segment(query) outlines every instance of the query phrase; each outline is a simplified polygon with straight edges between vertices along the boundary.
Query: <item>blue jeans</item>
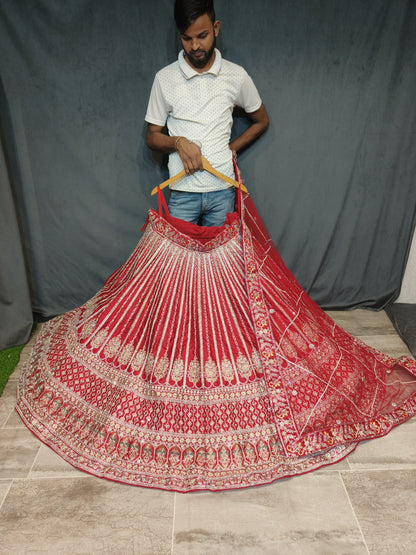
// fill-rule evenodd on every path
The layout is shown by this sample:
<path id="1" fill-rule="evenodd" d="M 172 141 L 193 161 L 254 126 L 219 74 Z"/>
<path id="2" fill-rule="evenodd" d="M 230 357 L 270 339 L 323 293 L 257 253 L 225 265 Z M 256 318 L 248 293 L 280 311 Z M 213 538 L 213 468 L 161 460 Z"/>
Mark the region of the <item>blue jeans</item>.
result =
<path id="1" fill-rule="evenodd" d="M 168 205 L 169 212 L 171 216 L 190 222 L 204 226 L 221 226 L 225 221 L 227 212 L 234 212 L 235 188 L 231 187 L 226 189 L 203 193 L 179 191 L 172 190 Z"/>

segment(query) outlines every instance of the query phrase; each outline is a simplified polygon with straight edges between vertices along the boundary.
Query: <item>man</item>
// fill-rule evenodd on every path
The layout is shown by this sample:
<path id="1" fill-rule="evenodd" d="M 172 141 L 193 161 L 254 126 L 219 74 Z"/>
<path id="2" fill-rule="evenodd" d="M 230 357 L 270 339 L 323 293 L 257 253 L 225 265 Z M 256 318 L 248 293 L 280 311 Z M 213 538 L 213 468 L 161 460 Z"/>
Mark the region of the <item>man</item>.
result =
<path id="1" fill-rule="evenodd" d="M 224 223 L 227 213 L 234 210 L 234 188 L 207 172 L 203 171 L 201 156 L 205 156 L 212 166 L 225 175 L 233 177 L 232 158 L 261 135 L 268 126 L 268 117 L 254 83 L 243 68 L 222 58 L 215 46 L 221 23 L 216 19 L 212 0 L 175 0 L 174 14 L 183 49 L 179 54 L 178 60 L 158 72 L 155 77 L 145 118 L 148 123 L 146 138 L 146 145 L 154 150 L 169 154 L 169 169 L 171 177 L 185 168 L 186 177 L 173 186 L 169 203 L 169 211 L 172 216 L 188 221 L 208 226 L 218 226 Z M 232 123 L 232 113 L 234 106 L 239 106 L 245 110 L 251 122 L 247 129 L 230 143 Z M 169 135 L 162 133 L 166 123 Z"/>

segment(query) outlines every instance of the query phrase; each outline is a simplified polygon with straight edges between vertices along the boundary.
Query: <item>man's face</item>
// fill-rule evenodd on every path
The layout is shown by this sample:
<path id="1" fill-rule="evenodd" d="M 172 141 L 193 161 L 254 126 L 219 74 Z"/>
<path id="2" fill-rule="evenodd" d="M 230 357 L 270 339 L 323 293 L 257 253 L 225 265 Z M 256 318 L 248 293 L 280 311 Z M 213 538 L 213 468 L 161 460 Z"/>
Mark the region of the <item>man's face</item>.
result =
<path id="1" fill-rule="evenodd" d="M 220 25 L 219 21 L 212 22 L 208 15 L 204 14 L 194 21 L 181 36 L 181 41 L 188 63 L 198 71 L 203 71 L 209 69 L 213 62 L 214 56 L 215 40 L 218 34 Z"/>

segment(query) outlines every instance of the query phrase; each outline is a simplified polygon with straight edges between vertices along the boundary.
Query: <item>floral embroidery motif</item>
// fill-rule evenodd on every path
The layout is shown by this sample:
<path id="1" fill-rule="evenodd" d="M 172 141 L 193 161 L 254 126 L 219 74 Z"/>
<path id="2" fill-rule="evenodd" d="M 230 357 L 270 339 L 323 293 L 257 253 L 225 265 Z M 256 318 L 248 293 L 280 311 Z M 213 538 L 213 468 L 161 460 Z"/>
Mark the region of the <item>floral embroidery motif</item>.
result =
<path id="1" fill-rule="evenodd" d="M 200 363 L 195 359 L 190 362 L 188 369 L 188 378 L 192 384 L 196 384 L 200 381 L 201 377 L 201 370 Z"/>
<path id="2" fill-rule="evenodd" d="M 94 335 L 91 341 L 91 344 L 93 348 L 99 348 L 104 342 L 108 334 L 108 330 L 104 329 L 99 330 L 96 335 Z"/>
<path id="3" fill-rule="evenodd" d="M 86 323 L 82 328 L 80 335 L 83 339 L 87 338 L 94 330 L 97 324 L 98 318 L 97 319 L 91 320 Z"/>
<path id="4" fill-rule="evenodd" d="M 239 375 L 244 378 L 248 378 L 250 376 L 252 369 L 251 371 L 251 366 L 250 362 L 247 358 L 240 354 L 237 358 L 237 366 Z"/>
<path id="5" fill-rule="evenodd" d="M 172 379 L 176 382 L 178 382 L 182 380 L 184 372 L 184 364 L 182 360 L 176 360 L 173 365 L 171 375 Z"/>
<path id="6" fill-rule="evenodd" d="M 132 360 L 130 365 L 132 370 L 134 374 L 138 374 L 142 372 L 145 364 L 146 358 L 146 354 L 144 350 L 139 350 L 134 356 Z"/>
<path id="7" fill-rule="evenodd" d="M 169 359 L 165 356 L 158 360 L 154 369 L 154 375 L 157 379 L 161 379 L 166 377 L 168 371 L 169 365 Z"/>
<path id="8" fill-rule="evenodd" d="M 109 358 L 113 358 L 114 356 L 118 351 L 120 347 L 121 343 L 121 341 L 119 337 L 114 337 L 111 339 L 105 344 L 104 349 L 104 355 Z"/>
<path id="9" fill-rule="evenodd" d="M 205 377 L 207 381 L 212 383 L 216 381 L 218 378 L 218 370 L 217 366 L 213 360 L 209 359 L 205 362 L 204 367 L 204 377 Z"/>
<path id="10" fill-rule="evenodd" d="M 223 377 L 226 381 L 231 382 L 235 377 L 234 369 L 232 363 L 228 360 L 223 360 L 221 366 L 221 373 Z"/>
<path id="11" fill-rule="evenodd" d="M 127 343 L 122 349 L 118 357 L 119 363 L 123 366 L 127 366 L 129 363 L 133 355 L 134 349 L 134 345 L 131 343 Z"/>

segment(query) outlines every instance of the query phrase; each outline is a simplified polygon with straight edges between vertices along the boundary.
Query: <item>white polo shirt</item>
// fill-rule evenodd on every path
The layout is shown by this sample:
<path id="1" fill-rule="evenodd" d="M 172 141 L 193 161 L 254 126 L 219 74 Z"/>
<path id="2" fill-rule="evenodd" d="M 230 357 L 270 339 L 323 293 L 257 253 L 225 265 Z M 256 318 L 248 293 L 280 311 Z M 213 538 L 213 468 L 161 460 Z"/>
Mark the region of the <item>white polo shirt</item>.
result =
<path id="1" fill-rule="evenodd" d="M 232 114 L 234 106 L 239 106 L 249 113 L 258 110 L 261 105 L 261 99 L 252 80 L 244 69 L 238 65 L 223 59 L 219 51 L 215 48 L 215 60 L 208 72 L 198 73 L 185 61 L 183 49 L 179 54 L 178 60 L 162 69 L 155 75 L 145 119 L 149 123 L 161 126 L 167 125 L 169 136 L 182 136 L 199 142 L 202 147 L 202 154 L 218 171 L 234 178 L 231 150 L 229 144 L 233 120 Z M 171 189 L 195 192 L 205 192 L 223 189 L 229 187 L 227 183 L 204 171 L 185 177 Z M 169 155 L 169 171 L 171 176 L 176 175 L 184 168 L 177 152 Z"/>

